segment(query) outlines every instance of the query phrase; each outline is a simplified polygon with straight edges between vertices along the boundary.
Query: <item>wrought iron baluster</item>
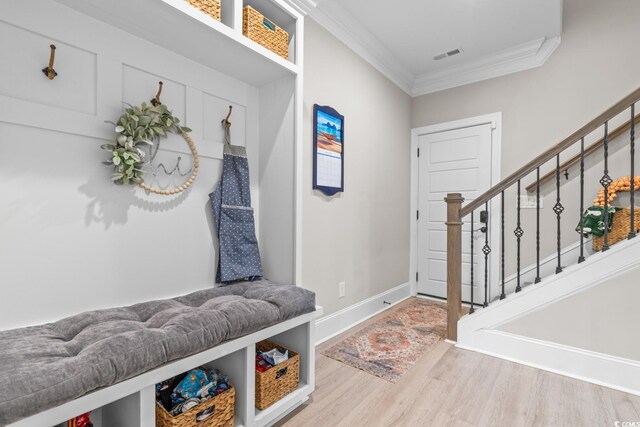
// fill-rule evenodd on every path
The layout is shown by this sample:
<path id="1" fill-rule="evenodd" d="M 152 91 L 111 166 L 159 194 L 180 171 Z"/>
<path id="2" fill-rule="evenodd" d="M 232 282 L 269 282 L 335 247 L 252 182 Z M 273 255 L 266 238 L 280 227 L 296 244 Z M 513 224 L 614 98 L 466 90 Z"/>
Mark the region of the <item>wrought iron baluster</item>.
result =
<path id="1" fill-rule="evenodd" d="M 515 292 L 521 292 L 521 272 L 520 268 L 521 254 L 521 237 L 523 236 L 524 232 L 521 226 L 521 182 L 522 181 L 518 180 L 517 185 L 517 226 L 514 232 L 516 237 L 517 245 L 516 257 L 517 275 L 517 283 L 516 287 Z"/>
<path id="2" fill-rule="evenodd" d="M 501 286 L 501 291 L 500 300 L 504 299 L 506 297 L 505 292 L 505 195 L 504 190 L 501 193 L 501 279 L 502 277 Z"/>
<path id="3" fill-rule="evenodd" d="M 604 123 L 604 138 L 603 142 L 604 150 L 604 172 L 603 177 L 599 180 L 604 189 L 604 211 L 603 215 L 604 229 L 602 252 L 603 252 L 609 249 L 608 241 L 609 221 L 608 215 L 609 207 L 609 203 L 608 199 L 609 195 L 609 187 L 612 182 L 608 169 L 608 121 Z"/>
<path id="4" fill-rule="evenodd" d="M 541 281 L 540 272 L 540 169 L 541 168 L 537 167 L 536 172 L 536 277 L 533 283 L 538 283 Z"/>
<path id="5" fill-rule="evenodd" d="M 472 211 L 470 215 L 471 237 L 471 254 L 470 263 L 471 267 L 470 292 L 470 305 L 469 314 L 471 314 L 475 311 L 474 306 L 474 212 Z"/>
<path id="6" fill-rule="evenodd" d="M 632 239 L 636 236 L 635 223 L 635 208 L 634 204 L 635 196 L 635 103 L 631 105 L 630 143 L 630 229 L 628 239 Z"/>
<path id="7" fill-rule="evenodd" d="M 580 254 L 578 259 L 578 263 L 582 263 L 585 259 L 584 254 L 584 248 L 583 215 L 585 210 L 584 207 L 584 136 L 581 139 L 580 164 L 580 227 Z"/>
<path id="8" fill-rule="evenodd" d="M 556 274 L 562 272 L 561 259 L 561 215 L 564 209 L 561 203 L 560 194 L 560 158 L 559 153 L 556 157 L 556 203 L 553 208 L 554 213 L 556 214 L 557 220 L 557 261 Z"/>
<path id="9" fill-rule="evenodd" d="M 485 204 L 485 210 L 487 219 L 485 225 L 485 243 L 482 249 L 484 256 L 484 300 L 483 307 L 488 307 L 488 257 L 491 251 L 491 249 L 488 243 L 489 229 L 489 207 L 488 200 Z"/>

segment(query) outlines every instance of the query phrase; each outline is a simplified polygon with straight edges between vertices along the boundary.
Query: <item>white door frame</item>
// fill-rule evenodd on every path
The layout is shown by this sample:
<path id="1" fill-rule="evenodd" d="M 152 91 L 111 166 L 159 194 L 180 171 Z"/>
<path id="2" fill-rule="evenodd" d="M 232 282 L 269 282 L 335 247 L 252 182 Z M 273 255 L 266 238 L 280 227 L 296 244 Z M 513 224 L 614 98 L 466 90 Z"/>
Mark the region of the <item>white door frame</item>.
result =
<path id="1" fill-rule="evenodd" d="M 418 231 L 416 214 L 419 204 L 419 165 L 417 153 L 420 136 L 430 134 L 487 124 L 491 124 L 491 145 L 492 149 L 491 156 L 491 186 L 496 185 L 501 179 L 501 142 L 502 112 L 497 112 L 489 114 L 431 125 L 415 128 L 411 132 L 411 169 L 410 222 L 410 283 L 411 295 L 417 295 L 417 288 L 416 273 L 418 269 Z M 499 203 L 494 202 L 494 206 L 490 210 L 490 232 L 491 236 L 490 243 L 492 250 L 490 269 L 490 296 L 499 295 L 499 256 L 500 234 L 494 230 L 499 230 L 500 221 L 499 210 Z M 428 215 L 424 211 L 421 215 Z M 479 274 L 475 277 L 484 276 Z"/>

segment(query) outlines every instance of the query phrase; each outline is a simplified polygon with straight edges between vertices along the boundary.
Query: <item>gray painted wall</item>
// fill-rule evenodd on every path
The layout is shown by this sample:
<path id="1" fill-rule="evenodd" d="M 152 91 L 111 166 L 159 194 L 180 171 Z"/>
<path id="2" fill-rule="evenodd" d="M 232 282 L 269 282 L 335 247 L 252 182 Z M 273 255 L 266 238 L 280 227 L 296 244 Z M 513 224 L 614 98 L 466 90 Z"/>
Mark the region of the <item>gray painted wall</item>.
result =
<path id="1" fill-rule="evenodd" d="M 410 114 L 410 97 L 310 18 L 305 25 L 304 149 L 302 286 L 316 292 L 318 304 L 324 306 L 325 314 L 329 314 L 408 281 L 409 259 Z M 345 116 L 345 192 L 329 198 L 312 189 L 312 118 L 313 104 L 330 105 Z M 338 300 L 338 282 L 346 281 L 346 297 Z"/>
<path id="2" fill-rule="evenodd" d="M 640 86 L 640 56 L 636 54 L 640 30 L 637 19 L 640 14 L 640 2 L 629 0 L 616 0 L 604 2 L 597 0 L 564 0 L 564 31 L 561 45 L 542 67 L 415 98 L 412 103 L 412 128 L 500 111 L 503 115 L 502 174 L 506 176 L 546 149 L 554 145 L 623 97 Z M 562 177 L 562 191 L 565 210 L 562 229 L 562 247 L 578 241 L 578 234 L 573 231 L 579 217 L 578 168 L 572 168 L 569 182 Z M 555 185 L 549 184 L 543 187 L 544 205 L 542 212 L 542 257 L 555 251 L 555 215 L 551 209 L 555 202 Z M 515 226 L 515 188 L 507 192 L 507 275 L 515 271 L 515 240 L 511 233 Z M 535 262 L 535 210 L 527 210 L 522 212 L 525 234 L 523 240 L 523 266 Z M 586 203 L 590 203 L 597 191 L 602 171 L 600 167 L 593 167 L 602 157 L 590 158 L 586 181 Z M 628 154 L 620 152 L 611 161 L 611 176 L 615 178 L 628 175 Z M 628 135 L 613 143 L 613 151 L 627 148 Z M 534 181 L 535 174 L 523 181 L 523 187 Z M 543 167 L 543 173 L 555 166 L 550 164 Z M 575 259 L 562 261 L 564 265 L 575 263 Z"/>

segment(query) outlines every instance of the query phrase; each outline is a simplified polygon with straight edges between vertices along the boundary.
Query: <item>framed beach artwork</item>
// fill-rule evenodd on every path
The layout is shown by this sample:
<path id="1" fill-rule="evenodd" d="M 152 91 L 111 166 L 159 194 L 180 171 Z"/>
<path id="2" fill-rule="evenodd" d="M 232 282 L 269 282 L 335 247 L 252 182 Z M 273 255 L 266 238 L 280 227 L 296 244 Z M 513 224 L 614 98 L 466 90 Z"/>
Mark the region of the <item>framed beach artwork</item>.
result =
<path id="1" fill-rule="evenodd" d="M 330 196 L 344 191 L 344 117 L 331 107 L 325 106 L 314 105 L 313 112 L 313 189 L 317 189 Z"/>

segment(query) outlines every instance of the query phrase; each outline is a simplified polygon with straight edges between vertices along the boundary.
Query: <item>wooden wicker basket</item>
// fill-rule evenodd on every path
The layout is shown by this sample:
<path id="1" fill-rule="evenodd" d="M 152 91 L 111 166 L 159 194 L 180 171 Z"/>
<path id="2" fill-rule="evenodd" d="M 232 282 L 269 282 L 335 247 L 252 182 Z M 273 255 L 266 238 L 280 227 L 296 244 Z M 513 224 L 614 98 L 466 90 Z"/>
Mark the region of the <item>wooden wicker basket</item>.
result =
<path id="1" fill-rule="evenodd" d="M 276 25 L 255 9 L 250 6 L 245 6 L 243 10 L 243 34 L 248 38 L 254 41 L 284 58 L 288 59 L 289 55 L 288 48 L 288 33 Z"/>
<path id="2" fill-rule="evenodd" d="M 612 245 L 621 241 L 627 239 L 630 229 L 630 220 L 631 216 L 629 208 L 619 208 L 613 215 L 611 227 L 608 233 L 608 244 Z M 604 237 L 600 237 L 594 236 L 592 240 L 593 251 L 601 251 L 604 244 Z M 636 232 L 640 231 L 640 209 L 636 208 L 634 212 L 634 227 Z"/>
<path id="3" fill-rule="evenodd" d="M 202 11 L 208 15 L 219 21 L 221 20 L 221 0 L 185 0 L 190 4 L 196 8 Z"/>
<path id="4" fill-rule="evenodd" d="M 265 409 L 288 394 L 296 390 L 299 385 L 299 374 L 300 368 L 299 355 L 290 349 L 267 340 L 256 343 L 256 350 L 259 352 L 265 352 L 275 348 L 281 351 L 288 350 L 290 359 L 279 364 L 264 372 L 255 371 L 255 387 L 256 391 L 255 400 L 256 407 L 261 410 Z"/>
<path id="5" fill-rule="evenodd" d="M 176 416 L 172 416 L 167 412 L 163 406 L 156 402 L 156 427 L 234 427 L 234 421 L 235 388 L 230 389 L 193 408 L 183 413 Z M 212 409 L 212 415 L 205 419 L 199 421 L 198 417 L 208 409 Z"/>

